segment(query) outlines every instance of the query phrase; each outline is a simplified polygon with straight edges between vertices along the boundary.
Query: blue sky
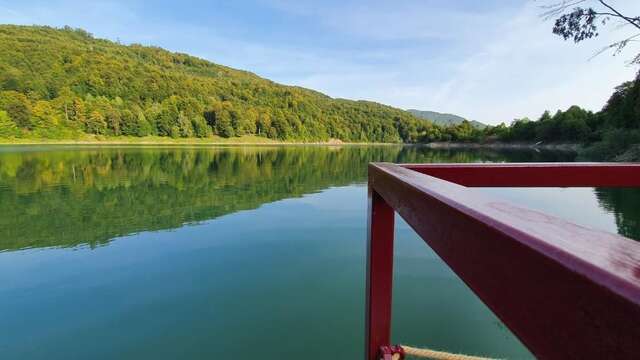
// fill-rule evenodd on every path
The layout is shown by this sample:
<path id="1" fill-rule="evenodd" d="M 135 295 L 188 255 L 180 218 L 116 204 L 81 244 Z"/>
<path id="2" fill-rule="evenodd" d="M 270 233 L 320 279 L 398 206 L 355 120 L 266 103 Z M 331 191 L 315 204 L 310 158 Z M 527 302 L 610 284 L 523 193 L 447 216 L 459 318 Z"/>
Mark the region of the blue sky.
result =
<path id="1" fill-rule="evenodd" d="M 493 124 L 525 116 L 536 118 L 546 109 L 555 110 L 577 104 L 593 110 L 600 109 L 616 85 L 633 78 L 637 68 L 624 65 L 638 46 L 619 56 L 601 55 L 590 60 L 593 54 L 613 40 L 621 38 L 632 30 L 627 27 L 613 26 L 597 39 L 578 46 L 551 35 L 551 23 L 540 18 L 542 1 L 364 0 L 315 0 L 157 1 L 0 0 L 0 23 L 82 27 L 98 37 L 157 46 L 198 56 L 217 63 L 249 71 L 281 83 L 304 86 L 338 97 L 373 100 L 398 107 L 449 112 Z M 640 14 L 640 0 L 611 0 L 621 9 L 633 14 Z"/>

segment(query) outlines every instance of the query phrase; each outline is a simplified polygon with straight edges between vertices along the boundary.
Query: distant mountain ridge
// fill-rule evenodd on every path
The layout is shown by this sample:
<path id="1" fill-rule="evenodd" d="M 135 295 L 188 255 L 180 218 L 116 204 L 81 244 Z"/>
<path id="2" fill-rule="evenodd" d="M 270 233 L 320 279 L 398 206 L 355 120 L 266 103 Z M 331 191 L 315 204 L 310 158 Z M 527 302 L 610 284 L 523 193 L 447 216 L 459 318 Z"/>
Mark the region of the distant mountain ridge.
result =
<path id="1" fill-rule="evenodd" d="M 475 127 L 481 129 L 485 128 L 487 125 L 477 121 L 473 120 L 469 120 L 457 115 L 453 114 L 445 113 L 441 113 L 433 111 L 425 111 L 413 109 L 409 109 L 406 111 L 417 117 L 423 119 L 432 121 L 435 124 L 443 126 L 449 126 L 461 124 L 463 121 L 467 120 Z"/>

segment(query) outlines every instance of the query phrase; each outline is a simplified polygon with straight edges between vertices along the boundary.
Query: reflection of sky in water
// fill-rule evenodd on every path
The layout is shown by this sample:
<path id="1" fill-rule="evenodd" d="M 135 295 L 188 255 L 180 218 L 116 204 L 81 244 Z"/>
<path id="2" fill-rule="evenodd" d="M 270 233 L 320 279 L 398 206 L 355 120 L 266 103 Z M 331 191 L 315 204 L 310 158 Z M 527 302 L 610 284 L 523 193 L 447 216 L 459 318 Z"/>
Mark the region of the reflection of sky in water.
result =
<path id="1" fill-rule="evenodd" d="M 595 229 L 614 233 L 618 230 L 613 213 L 603 208 L 597 198 L 593 188 L 476 188 L 476 190 L 490 197 L 504 200 L 519 206 L 543 212 L 567 220 L 576 224 Z M 306 196 L 300 199 L 300 202 L 309 204 L 319 209 L 331 210 L 335 212 L 348 212 L 361 208 L 361 191 L 366 192 L 366 185 L 356 185 L 349 187 L 334 188 L 320 197 Z M 400 228 L 410 228 L 407 224 L 402 221 L 396 225 Z"/>
<path id="2" fill-rule="evenodd" d="M 574 223 L 595 229 L 616 233 L 618 229 L 613 214 L 604 210 L 599 203 L 593 188 L 479 188 L 478 190 L 488 194 L 493 197 L 504 199 L 516 205 L 544 212 L 564 219 Z"/>
<path id="3" fill-rule="evenodd" d="M 226 357 L 272 359 L 285 357 L 311 359 L 323 359 L 333 357 L 337 348 L 347 358 L 361 358 L 364 305 L 364 262 L 366 227 L 366 186 L 355 185 L 332 188 L 300 198 L 282 200 L 176 229 L 141 233 L 114 239 L 108 246 L 67 249 L 35 249 L 0 253 L 0 306 L 3 325 L 0 329 L 0 347 L 11 356 L 35 359 L 98 358 L 181 358 Z M 399 220 L 397 233 L 395 326 L 394 335 L 398 340 L 446 348 L 521 358 L 527 354 L 523 348 L 484 306 L 403 221 Z M 281 347 L 282 338 L 301 345 Z M 236 344 L 252 344 L 239 349 Z"/>

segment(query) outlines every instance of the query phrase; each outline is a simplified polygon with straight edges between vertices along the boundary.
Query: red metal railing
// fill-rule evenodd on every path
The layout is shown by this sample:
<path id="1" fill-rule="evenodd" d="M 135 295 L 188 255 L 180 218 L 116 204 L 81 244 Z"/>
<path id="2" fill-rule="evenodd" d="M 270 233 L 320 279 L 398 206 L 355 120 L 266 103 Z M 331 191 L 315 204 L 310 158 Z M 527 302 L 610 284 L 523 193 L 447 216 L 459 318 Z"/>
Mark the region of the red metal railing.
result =
<path id="1" fill-rule="evenodd" d="M 595 164 L 573 163 L 519 164 L 446 164 L 398 165 L 387 163 L 371 163 L 369 167 L 369 223 L 367 261 L 366 360 L 377 359 L 379 348 L 390 343 L 394 226 L 394 211 L 399 214 L 473 291 L 537 357 L 548 359 L 600 359 L 605 358 L 628 359 L 640 357 L 640 243 L 617 235 L 586 228 L 549 215 L 488 197 L 468 187 L 640 187 L 640 164 Z"/>

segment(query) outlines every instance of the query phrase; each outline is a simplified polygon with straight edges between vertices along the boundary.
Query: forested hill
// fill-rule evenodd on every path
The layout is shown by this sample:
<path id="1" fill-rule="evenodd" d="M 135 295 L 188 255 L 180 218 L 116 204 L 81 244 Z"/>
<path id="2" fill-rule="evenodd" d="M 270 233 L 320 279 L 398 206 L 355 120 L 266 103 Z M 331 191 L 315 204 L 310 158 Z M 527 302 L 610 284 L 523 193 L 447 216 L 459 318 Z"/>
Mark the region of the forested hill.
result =
<path id="1" fill-rule="evenodd" d="M 0 25 L 0 138 L 73 139 L 150 135 L 181 138 L 218 136 L 228 138 L 249 135 L 287 141 L 323 141 L 337 139 L 348 142 L 403 142 L 407 143 L 441 141 L 467 142 L 580 143 L 586 145 L 591 158 L 612 159 L 635 148 L 637 155 L 625 159 L 640 158 L 640 76 L 617 87 L 602 111 L 595 113 L 573 106 L 565 111 L 545 112 L 538 121 L 520 119 L 495 126 L 478 127 L 466 120 L 454 125 L 443 126 L 416 117 L 407 111 L 371 102 L 334 99 L 313 90 L 277 84 L 248 72 L 236 70 L 187 55 L 141 45 L 124 45 L 96 38 L 84 30 L 67 28 L 59 29 L 41 26 Z"/>
<path id="2" fill-rule="evenodd" d="M 422 119 L 429 120 L 437 125 L 444 126 L 449 126 L 462 124 L 466 119 L 460 116 L 453 114 L 434 112 L 436 111 L 426 111 L 413 109 L 409 109 L 406 111 L 417 117 Z M 469 121 L 470 123 L 475 127 L 481 129 L 488 126 L 480 122 L 473 120 Z"/>
<path id="3" fill-rule="evenodd" d="M 135 136 L 208 137 L 214 134 L 225 138 L 253 134 L 279 140 L 320 141 L 334 139 L 353 142 L 415 142 L 427 140 L 433 126 L 402 110 L 371 102 L 334 99 L 314 91 L 297 87 L 280 85 L 250 73 L 229 68 L 196 57 L 141 45 L 124 45 L 96 38 L 84 30 L 35 26 L 0 25 L 0 137 L 71 138 L 91 134 L 112 136 L 125 135 Z"/>

